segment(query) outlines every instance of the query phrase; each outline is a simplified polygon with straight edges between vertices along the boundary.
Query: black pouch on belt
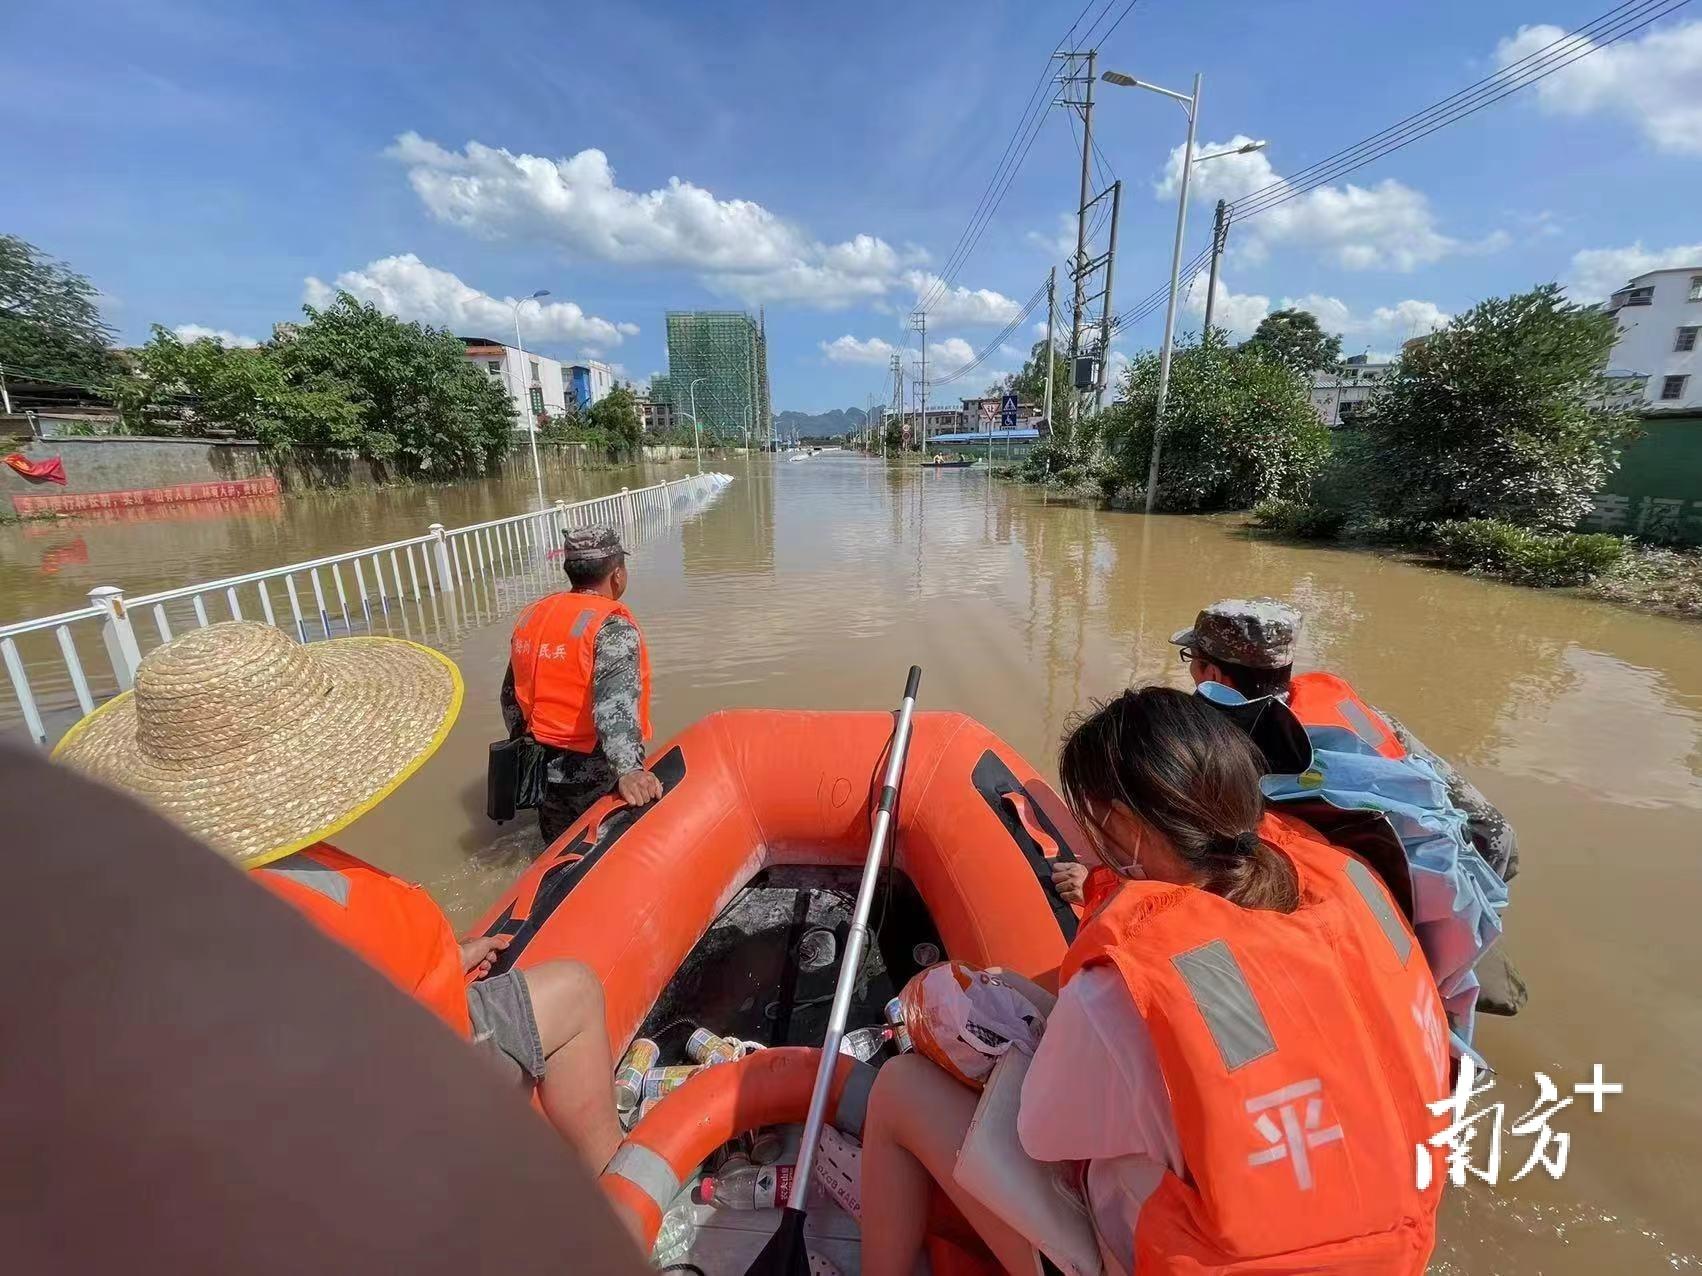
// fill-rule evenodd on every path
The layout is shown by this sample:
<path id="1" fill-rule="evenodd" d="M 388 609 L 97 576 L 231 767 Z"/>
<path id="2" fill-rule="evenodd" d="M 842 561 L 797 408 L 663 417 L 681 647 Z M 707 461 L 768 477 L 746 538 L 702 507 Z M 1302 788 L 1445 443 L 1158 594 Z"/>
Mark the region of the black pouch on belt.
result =
<path id="1" fill-rule="evenodd" d="M 487 773 L 487 817 L 499 823 L 514 818 L 518 810 L 534 809 L 542 803 L 547 777 L 549 752 L 527 734 L 490 744 Z"/>

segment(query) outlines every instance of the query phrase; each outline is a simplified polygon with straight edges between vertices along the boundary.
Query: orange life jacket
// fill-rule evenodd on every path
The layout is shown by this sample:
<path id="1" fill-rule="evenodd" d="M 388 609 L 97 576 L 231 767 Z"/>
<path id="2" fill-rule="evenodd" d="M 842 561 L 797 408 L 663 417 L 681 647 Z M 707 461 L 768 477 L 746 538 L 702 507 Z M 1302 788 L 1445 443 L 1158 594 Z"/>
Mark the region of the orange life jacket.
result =
<path id="1" fill-rule="evenodd" d="M 471 1034 L 465 982 L 459 947 L 446 916 L 422 887 L 406 882 L 323 842 L 251 871 L 254 878 L 307 916 L 322 932 L 347 947 L 436 1014 L 464 1037 Z"/>
<path id="2" fill-rule="evenodd" d="M 593 752 L 599 742 L 592 712 L 592 689 L 596 638 L 606 621 L 617 615 L 639 629 L 635 615 L 620 602 L 599 594 L 564 591 L 540 599 L 521 612 L 511 639 L 511 661 L 516 699 L 532 737 L 542 744 L 583 753 Z M 639 724 L 642 739 L 650 739 L 649 709 L 651 678 L 647 647 L 639 630 Z"/>
<path id="3" fill-rule="evenodd" d="M 1443 1124 L 1426 1107 L 1447 1091 L 1448 1055 L 1442 1008 L 1422 952 L 1382 884 L 1364 864 L 1290 817 L 1268 813 L 1258 831 L 1297 871 L 1303 901 L 1293 914 L 1245 909 L 1204 890 L 1148 881 L 1126 882 L 1082 928 L 1059 973 L 1065 982 L 1087 964 L 1106 963 L 1118 970 L 1149 1030 L 1173 1106 L 1187 1177 L 1167 1174 L 1132 1219 L 1137 1273 L 1370 1273 L 1421 1276 L 1431 1250 L 1442 1179 L 1439 1153 L 1424 1144 Z M 1416 1188 L 1418 1157 L 1430 1157 L 1428 1188 Z"/>
<path id="4" fill-rule="evenodd" d="M 1407 756 L 1407 752 L 1386 720 L 1360 697 L 1343 678 L 1324 672 L 1311 672 L 1292 677 L 1288 705 L 1304 727 L 1333 726 L 1350 731 L 1383 756 L 1398 760 Z"/>

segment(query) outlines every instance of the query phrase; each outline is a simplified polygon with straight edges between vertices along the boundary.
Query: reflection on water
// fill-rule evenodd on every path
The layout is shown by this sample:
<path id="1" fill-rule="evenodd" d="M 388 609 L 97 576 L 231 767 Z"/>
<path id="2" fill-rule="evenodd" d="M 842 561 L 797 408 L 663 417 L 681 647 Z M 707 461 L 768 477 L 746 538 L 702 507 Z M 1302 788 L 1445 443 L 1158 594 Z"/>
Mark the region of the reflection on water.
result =
<path id="1" fill-rule="evenodd" d="M 1308 613 L 1298 661 L 1334 669 L 1469 772 L 1517 825 L 1525 869 L 1514 885 L 1508 943 L 1533 991 L 1519 1018 L 1484 1022 L 1482 1044 L 1501 1075 L 1510 1119 L 1525 1111 L 1539 1067 L 1567 1088 L 1598 1061 L 1626 1090 L 1599 1116 L 1576 1104 L 1555 1122 L 1573 1135 L 1570 1169 L 1558 1185 L 1539 1173 L 1511 1184 L 1451 1193 L 1436 1269 L 1453 1273 L 1574 1273 L 1685 1268 L 1702 1245 L 1691 1180 L 1702 1157 L 1702 932 L 1696 856 L 1702 842 L 1702 629 L 1569 597 L 1501 586 L 1363 553 L 1282 545 L 1244 534 L 1236 520 L 1106 514 L 1001 485 L 974 471 L 891 470 L 850 456 L 825 454 L 799 464 L 730 463 L 737 480 L 708 512 L 653 537 L 633 554 L 631 602 L 651 639 L 659 736 L 724 706 L 889 707 L 911 662 L 924 666 L 923 706 L 962 709 L 982 719 L 1048 772 L 1068 717 L 1134 679 L 1185 681 L 1167 637 L 1215 597 L 1268 593 L 1291 599 Z M 471 919 L 512 877 L 536 843 L 530 826 L 496 830 L 482 818 L 484 747 L 502 734 L 497 702 L 509 621 L 524 596 L 556 585 L 550 573 L 467 603 L 454 646 L 468 681 L 467 709 L 442 752 L 395 796 L 342 836 L 349 849 L 426 881 L 460 919 Z M 141 557 L 209 553 L 200 578 L 317 553 L 290 540 L 303 523 L 290 499 L 284 521 L 259 528 L 162 528 L 147 547 L 82 528 L 91 559 L 41 577 L 39 548 L 21 557 L 15 528 L 0 537 L 0 578 L 66 586 L 70 601 Z M 435 492 L 317 498 L 309 519 L 340 528 L 338 548 L 514 511 L 524 495 L 472 485 Z"/>

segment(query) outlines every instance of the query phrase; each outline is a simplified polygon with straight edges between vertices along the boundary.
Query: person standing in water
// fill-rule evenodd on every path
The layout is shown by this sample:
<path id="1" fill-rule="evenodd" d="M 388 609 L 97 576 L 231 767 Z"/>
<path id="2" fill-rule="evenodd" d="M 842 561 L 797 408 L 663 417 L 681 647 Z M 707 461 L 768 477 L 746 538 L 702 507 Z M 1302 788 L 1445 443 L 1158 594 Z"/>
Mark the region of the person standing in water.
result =
<path id="1" fill-rule="evenodd" d="M 662 796 L 661 782 L 644 767 L 644 741 L 649 738 L 650 664 L 643 636 L 633 613 L 620 601 L 628 586 L 627 555 L 616 533 L 608 527 L 572 528 L 564 534 L 563 562 L 571 589 L 546 596 L 521 611 L 510 642 L 510 660 L 499 698 L 511 738 L 525 732 L 549 751 L 545 797 L 539 808 L 539 827 L 546 844 L 556 841 L 596 800 L 615 790 L 627 804 L 640 807 Z"/>
<path id="2" fill-rule="evenodd" d="M 1075 727 L 1058 763 L 1064 793 L 1100 861 L 1123 881 L 1082 927 L 1059 969 L 1060 992 L 1024 1081 L 1015 1123 L 1023 1151 L 1038 1162 L 1084 1162 L 1086 1204 L 1109 1273 L 1288 1271 L 1420 1276 L 1432 1249 L 1443 1174 L 1429 1140 L 1442 1125 L 1427 1106 L 1445 1097 L 1449 1064 L 1442 1007 L 1423 954 L 1386 889 L 1365 864 L 1297 820 L 1265 809 L 1259 786 L 1263 761 L 1248 736 L 1204 700 L 1168 687 L 1128 690 Z M 977 1095 L 927 1059 L 907 1053 L 882 1067 L 870 1097 L 862 1164 L 863 1271 L 869 1276 L 909 1276 L 923 1242 L 931 1182 L 947 1193 L 1007 1270 L 1033 1270 L 1033 1242 L 955 1181 L 954 1168 L 977 1109 Z"/>

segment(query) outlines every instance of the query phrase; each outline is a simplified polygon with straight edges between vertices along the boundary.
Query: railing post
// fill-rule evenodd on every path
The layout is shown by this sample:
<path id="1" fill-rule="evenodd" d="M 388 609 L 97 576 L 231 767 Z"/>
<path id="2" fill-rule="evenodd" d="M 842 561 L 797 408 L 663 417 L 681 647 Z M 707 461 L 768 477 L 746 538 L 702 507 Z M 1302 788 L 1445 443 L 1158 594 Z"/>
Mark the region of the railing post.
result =
<path id="1" fill-rule="evenodd" d="M 114 586 L 98 586 L 88 592 L 88 597 L 92 605 L 102 608 L 105 613 L 103 621 L 103 638 L 114 673 L 121 690 L 131 690 L 141 656 L 134 630 L 129 618 L 122 589 Z"/>
<path id="2" fill-rule="evenodd" d="M 567 504 L 565 500 L 559 499 L 554 502 L 556 513 L 556 538 L 559 542 L 565 535 L 567 528 L 566 516 Z"/>
<path id="3" fill-rule="evenodd" d="M 671 496 L 669 490 L 669 480 L 663 479 L 661 485 L 661 494 L 664 510 L 666 525 L 671 526 Z"/>
<path id="4" fill-rule="evenodd" d="M 629 528 L 635 528 L 637 523 L 631 492 L 628 487 L 623 487 L 620 492 L 622 503 L 623 515 Z"/>
<path id="5" fill-rule="evenodd" d="M 450 552 L 446 537 L 446 530 L 440 522 L 429 525 L 428 531 L 434 538 L 435 562 L 435 571 L 439 592 L 451 593 L 455 590 L 454 570 L 450 560 Z"/>

